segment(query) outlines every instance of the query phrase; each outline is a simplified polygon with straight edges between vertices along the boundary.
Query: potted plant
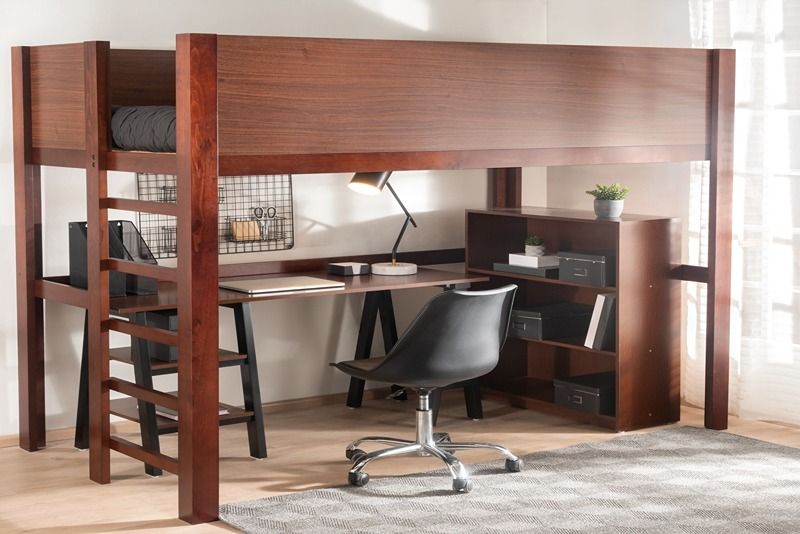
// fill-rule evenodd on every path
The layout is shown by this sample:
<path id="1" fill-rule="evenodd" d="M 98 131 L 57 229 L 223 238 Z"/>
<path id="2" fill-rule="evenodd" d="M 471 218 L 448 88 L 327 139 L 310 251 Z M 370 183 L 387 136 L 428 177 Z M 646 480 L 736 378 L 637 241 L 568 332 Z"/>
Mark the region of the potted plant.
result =
<path id="1" fill-rule="evenodd" d="M 614 183 L 609 185 L 596 184 L 596 188 L 585 192 L 595 197 L 594 204 L 594 210 L 597 217 L 602 218 L 617 218 L 622 214 L 624 205 L 624 199 L 629 191 L 628 186 L 622 186 L 618 183 Z"/>
<path id="2" fill-rule="evenodd" d="M 531 235 L 526 238 L 525 243 L 525 256 L 543 256 L 545 252 L 544 241 L 542 237 L 535 235 Z"/>

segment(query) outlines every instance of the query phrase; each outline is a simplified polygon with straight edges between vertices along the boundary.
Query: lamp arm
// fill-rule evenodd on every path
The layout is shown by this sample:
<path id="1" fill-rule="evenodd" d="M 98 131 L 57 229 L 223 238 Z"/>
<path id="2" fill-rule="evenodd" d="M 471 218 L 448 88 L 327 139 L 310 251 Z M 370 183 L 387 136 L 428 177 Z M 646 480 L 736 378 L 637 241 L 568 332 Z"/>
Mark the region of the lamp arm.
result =
<path id="1" fill-rule="evenodd" d="M 396 264 L 396 260 L 397 250 L 406 230 L 408 226 L 409 222 L 413 222 L 413 220 L 410 216 L 407 216 L 399 234 L 395 243 L 393 247 L 391 255 L 391 259 L 392 265 Z"/>
<path id="2" fill-rule="evenodd" d="M 402 202 L 389 182 L 387 182 L 386 185 L 405 214 L 407 218 L 411 223 L 414 227 L 417 227 L 417 224 Z M 404 229 L 405 231 L 405 226 Z"/>

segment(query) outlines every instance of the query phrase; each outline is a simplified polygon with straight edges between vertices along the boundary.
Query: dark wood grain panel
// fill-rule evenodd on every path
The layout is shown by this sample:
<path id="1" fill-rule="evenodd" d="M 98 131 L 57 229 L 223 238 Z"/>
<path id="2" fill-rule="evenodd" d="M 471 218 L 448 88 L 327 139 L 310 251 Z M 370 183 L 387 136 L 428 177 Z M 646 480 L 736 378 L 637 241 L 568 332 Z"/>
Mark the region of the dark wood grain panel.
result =
<path id="1" fill-rule="evenodd" d="M 126 106 L 137 105 L 175 105 L 175 52 L 170 50 L 154 50 L 110 49 L 110 100 L 112 105 Z"/>
<path id="2" fill-rule="evenodd" d="M 687 49 L 599 47 L 473 43 L 219 36 L 219 121 L 220 155 L 365 153 L 583 147 L 708 144 L 708 51 Z"/>
<path id="3" fill-rule="evenodd" d="M 85 144 L 84 48 L 83 43 L 63 45 L 30 47 L 31 75 L 31 113 L 32 143 L 34 147 L 84 150 Z"/>
<path id="4" fill-rule="evenodd" d="M 733 167 L 733 138 L 735 95 L 735 50 L 712 50 L 713 64 L 711 118 L 710 133 L 711 137 L 709 219 L 709 255 L 707 301 L 707 323 L 705 410 L 705 424 L 708 429 L 726 430 L 728 418 L 729 364 L 731 300 Z"/>
<path id="5" fill-rule="evenodd" d="M 177 37 L 177 181 L 178 215 L 177 222 L 178 266 L 178 326 L 179 442 L 179 517 L 190 523 L 214 521 L 217 517 L 219 500 L 218 379 L 217 353 L 218 344 L 218 245 L 217 222 L 218 217 L 217 102 L 217 39 L 216 35 L 182 34 Z"/>
<path id="6" fill-rule="evenodd" d="M 496 208 L 520 208 L 522 204 L 522 167 L 512 167 L 510 168 L 497 168 L 489 169 L 488 173 L 489 177 L 489 207 Z"/>
<path id="7" fill-rule="evenodd" d="M 35 283 L 42 275 L 42 226 L 41 185 L 40 166 L 32 164 L 31 127 L 31 64 L 30 49 L 26 47 L 14 47 L 12 51 L 12 115 L 14 143 L 13 159 L 14 169 L 15 236 L 16 264 L 18 371 L 19 427 L 20 447 L 29 451 L 35 451 L 46 446 L 45 421 L 44 345 L 43 302 L 35 295 Z"/>
<path id="8" fill-rule="evenodd" d="M 631 222 L 619 225 L 617 312 L 617 350 L 618 354 L 617 377 L 617 410 L 618 430 L 631 430 L 679 421 L 680 416 L 680 282 L 671 278 L 671 263 L 676 260 L 674 243 L 679 239 L 679 227 L 677 220 Z"/>

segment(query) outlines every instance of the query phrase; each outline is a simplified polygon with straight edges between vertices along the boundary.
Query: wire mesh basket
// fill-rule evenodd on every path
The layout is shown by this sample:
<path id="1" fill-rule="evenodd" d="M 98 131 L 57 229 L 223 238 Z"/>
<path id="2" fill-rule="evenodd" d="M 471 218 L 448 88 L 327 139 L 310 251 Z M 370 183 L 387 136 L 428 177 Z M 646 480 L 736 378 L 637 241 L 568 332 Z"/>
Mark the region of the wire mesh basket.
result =
<path id="1" fill-rule="evenodd" d="M 218 217 L 219 254 L 283 250 L 292 248 L 294 244 L 292 179 L 291 175 L 220 176 L 218 183 L 219 212 Z M 139 213 L 139 225 L 143 237 L 150 246 L 154 256 L 160 258 L 175 257 L 177 253 L 176 217 L 159 214 Z M 177 202 L 176 178 L 172 175 L 137 173 L 137 189 L 139 199 L 163 202 Z"/>

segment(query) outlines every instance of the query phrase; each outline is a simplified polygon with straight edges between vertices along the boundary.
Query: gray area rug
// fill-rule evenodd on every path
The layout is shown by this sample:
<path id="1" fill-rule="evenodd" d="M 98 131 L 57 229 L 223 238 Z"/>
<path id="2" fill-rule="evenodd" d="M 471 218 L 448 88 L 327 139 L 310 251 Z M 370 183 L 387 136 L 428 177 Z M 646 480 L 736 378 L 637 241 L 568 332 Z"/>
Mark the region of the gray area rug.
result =
<path id="1" fill-rule="evenodd" d="M 475 486 L 470 494 L 453 494 L 445 471 L 372 480 L 365 488 L 341 487 L 309 491 L 222 506 L 220 519 L 247 533 L 299 532 L 310 533 L 382 533 L 418 532 L 439 533 L 468 532 L 505 533 L 517 532 L 670 533 L 703 532 L 760 533 L 800 533 L 800 450 L 724 433 L 689 427 L 677 427 L 645 434 L 624 435 L 606 442 L 584 444 L 527 455 L 522 473 L 505 473 L 502 462 L 469 466 Z M 346 477 L 347 463 L 342 463 L 342 477 Z"/>

